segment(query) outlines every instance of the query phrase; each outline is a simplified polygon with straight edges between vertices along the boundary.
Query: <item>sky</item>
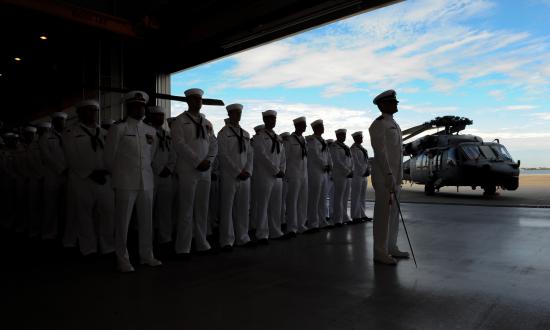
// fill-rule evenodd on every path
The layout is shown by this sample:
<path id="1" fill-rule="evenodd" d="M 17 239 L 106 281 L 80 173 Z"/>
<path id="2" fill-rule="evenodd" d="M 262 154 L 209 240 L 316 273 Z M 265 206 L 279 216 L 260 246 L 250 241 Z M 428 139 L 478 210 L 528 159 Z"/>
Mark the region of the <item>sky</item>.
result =
<path id="1" fill-rule="evenodd" d="M 370 147 L 368 128 L 379 113 L 371 99 L 386 89 L 396 89 L 400 111 L 394 116 L 403 130 L 443 115 L 466 116 L 475 122 L 464 132 L 481 136 L 486 142 L 499 138 L 516 160 L 521 160 L 523 167 L 550 166 L 550 23 L 550 0 L 501 1 L 479 0 L 410 0 L 342 20 L 174 74 L 171 78 L 172 94 L 182 95 L 187 88 L 200 87 L 206 92 L 204 97 L 222 99 L 226 104 L 241 103 L 244 107 L 241 125 L 250 132 L 262 122 L 261 112 L 270 108 L 278 111 L 276 132 L 293 131 L 292 119 L 305 115 L 308 123 L 323 118 L 325 125 L 325 138 L 334 138 L 334 130 L 347 127 L 348 133 L 365 131 L 365 146 Z M 224 107 L 205 106 L 202 110 L 218 132 L 227 113 Z M 187 109 L 186 103 L 172 102 L 172 115 L 176 116 Z M 348 134 L 348 145 L 353 142 Z M 309 126 L 306 134 L 313 133 Z"/>

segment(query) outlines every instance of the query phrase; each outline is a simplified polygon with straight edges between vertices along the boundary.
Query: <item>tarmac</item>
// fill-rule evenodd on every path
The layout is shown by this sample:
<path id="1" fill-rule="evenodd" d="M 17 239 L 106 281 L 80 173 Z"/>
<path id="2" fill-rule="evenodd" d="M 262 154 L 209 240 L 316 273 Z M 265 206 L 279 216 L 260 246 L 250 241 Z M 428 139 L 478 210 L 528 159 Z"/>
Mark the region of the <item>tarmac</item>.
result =
<path id="1" fill-rule="evenodd" d="M 164 258 L 164 267 L 155 269 L 138 266 L 134 274 L 116 274 L 112 259 L 102 258 L 90 261 L 74 260 L 54 248 L 27 244 L 5 233 L 1 237 L 3 267 L 1 314 L 3 329 L 309 329 L 550 329 L 550 209 L 411 203 L 403 202 L 402 208 L 418 262 L 416 269 L 412 260 L 401 260 L 397 266 L 374 265 L 372 258 L 372 223 L 345 226 L 285 241 L 273 241 L 268 245 L 252 249 L 236 248 L 232 252 L 209 256 L 194 256 L 185 261 Z M 402 250 L 410 250 L 402 230 L 399 244 Z"/>

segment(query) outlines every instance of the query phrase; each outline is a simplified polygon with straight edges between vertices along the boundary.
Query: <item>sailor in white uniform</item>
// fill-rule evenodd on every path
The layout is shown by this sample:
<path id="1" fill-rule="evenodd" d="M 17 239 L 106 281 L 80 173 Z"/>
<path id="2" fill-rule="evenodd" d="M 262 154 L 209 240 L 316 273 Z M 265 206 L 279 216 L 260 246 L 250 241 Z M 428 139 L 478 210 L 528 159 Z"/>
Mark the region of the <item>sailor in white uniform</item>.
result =
<path id="1" fill-rule="evenodd" d="M 195 88 L 184 91 L 188 105 L 188 110 L 179 115 L 172 125 L 172 133 L 173 145 L 177 155 L 177 161 L 176 172 L 179 178 L 178 205 L 177 236 L 175 244 L 175 253 L 185 258 L 190 252 L 192 239 L 194 235 L 196 250 L 200 252 L 208 251 L 212 248 L 206 238 L 207 234 L 209 201 L 212 165 L 217 154 L 217 142 L 213 135 L 208 134 L 206 126 L 208 122 L 203 114 L 201 114 L 203 90 Z"/>
<path id="2" fill-rule="evenodd" d="M 67 177 L 67 168 L 63 146 L 62 136 L 65 126 L 67 114 L 63 112 L 56 112 L 51 115 L 52 121 L 52 127 L 46 133 L 42 135 L 39 141 L 40 149 L 45 169 L 43 190 L 44 208 L 42 227 L 42 239 L 56 239 L 58 232 L 58 225 L 62 216 L 65 194 L 64 194 Z"/>
<path id="3" fill-rule="evenodd" d="M 157 146 L 152 165 L 153 169 L 155 184 L 153 208 L 153 223 L 158 229 L 158 241 L 161 245 L 172 241 L 173 218 L 172 212 L 173 208 L 173 184 L 172 173 L 174 172 L 176 161 L 176 154 L 172 145 L 171 137 L 169 132 L 163 128 L 165 117 L 164 109 L 159 106 L 151 106 L 148 108 L 147 121 L 156 131 Z"/>
<path id="4" fill-rule="evenodd" d="M 347 129 L 339 129 L 335 131 L 337 140 L 331 145 L 330 149 L 334 167 L 332 173 L 334 188 L 334 199 L 333 203 L 334 207 L 333 216 L 333 223 L 337 226 L 342 226 L 343 223 L 348 222 L 347 209 L 349 194 L 349 180 L 353 175 L 353 164 L 349 147 L 345 144 Z"/>
<path id="5" fill-rule="evenodd" d="M 255 207 L 257 191 L 257 187 L 258 185 L 256 181 L 255 183 L 255 176 L 252 176 L 250 180 L 251 180 L 251 187 L 250 210 L 249 212 L 250 216 L 250 228 L 253 232 L 256 228 L 255 213 Z M 251 144 L 252 149 L 254 150 L 254 139 L 258 136 L 259 132 L 265 129 L 265 125 L 261 124 L 254 127 L 255 134 L 252 137 L 250 142 Z M 257 165 L 253 163 L 253 171 Z"/>
<path id="6" fill-rule="evenodd" d="M 373 101 L 382 113 L 372 124 L 369 129 L 371 142 L 374 152 L 374 157 L 372 169 L 372 181 L 375 192 L 374 221 L 373 226 L 374 248 L 374 260 L 379 263 L 392 265 L 396 264 L 395 258 L 409 258 L 408 252 L 400 251 L 397 245 L 398 230 L 399 224 L 397 201 L 401 190 L 403 154 L 402 149 L 402 134 L 400 128 L 392 116 L 398 111 L 395 91 L 388 90 L 375 97 Z"/>
<path id="7" fill-rule="evenodd" d="M 308 159 L 307 163 L 308 183 L 308 194 L 307 221 L 309 230 L 315 232 L 320 228 L 324 228 L 331 225 L 325 219 L 329 216 L 325 209 L 326 197 L 326 188 L 330 173 L 332 169 L 332 162 L 327 142 L 323 139 L 324 129 L 324 125 L 323 120 L 319 119 L 312 122 L 311 125 L 314 133 L 306 138 L 307 142 Z"/>
<path id="8" fill-rule="evenodd" d="M 368 163 L 368 151 L 362 146 L 363 140 L 363 131 L 353 132 L 352 136 L 354 143 L 350 148 L 351 153 L 354 166 L 353 169 L 354 174 L 351 180 L 351 218 L 354 223 L 359 223 L 371 220 L 366 214 L 366 199 L 368 176 L 370 175 Z"/>
<path id="9" fill-rule="evenodd" d="M 41 235 L 42 215 L 43 204 L 42 201 L 42 195 L 43 179 L 45 170 L 40 151 L 38 131 L 34 126 L 26 126 L 23 132 L 23 144 L 24 150 L 22 164 L 23 174 L 26 180 L 26 203 L 24 211 L 26 215 L 26 228 L 31 238 L 37 238 Z M 42 127 L 41 132 L 45 131 Z"/>
<path id="10" fill-rule="evenodd" d="M 281 138 L 272 130 L 276 124 L 277 111 L 272 110 L 268 110 L 261 113 L 266 127 L 258 133 L 254 140 L 254 170 L 257 198 L 255 207 L 256 237 L 259 244 L 268 244 L 268 238 L 278 239 L 284 235 L 281 229 L 281 220 L 282 180 L 285 176 L 286 164 L 284 149 Z"/>
<path id="11" fill-rule="evenodd" d="M 155 129 L 143 123 L 148 95 L 141 91 L 133 91 L 124 95 L 128 118 L 110 128 L 107 138 L 104 153 L 105 163 L 112 176 L 113 187 L 115 191 L 115 239 L 118 268 L 120 272 L 133 272 L 134 269 L 130 262 L 127 246 L 128 227 L 135 206 L 138 230 L 140 263 L 155 267 L 163 264 L 153 256 L 153 237 L 152 228 L 154 177 L 152 166 L 153 157 L 155 153 L 157 145 L 156 133 Z"/>
<path id="12" fill-rule="evenodd" d="M 284 143 L 285 148 L 286 164 L 285 181 L 287 186 L 286 199 L 287 227 L 287 233 L 293 237 L 298 233 L 302 233 L 308 229 L 306 226 L 308 201 L 308 153 L 307 142 L 303 135 L 307 126 L 305 117 L 300 117 L 293 120 L 295 130 Z"/>
<path id="13" fill-rule="evenodd" d="M 284 178 L 282 181 L 282 189 L 281 210 L 281 221 L 282 227 L 286 227 L 287 222 L 286 199 L 288 186 L 286 181 Z M 285 145 L 288 140 L 290 136 L 290 132 L 284 132 L 280 134 L 279 135 L 279 136 L 282 141 L 282 147 L 285 148 Z M 295 238 L 295 235 L 291 236 Z M 286 154 L 286 149 L 285 151 L 285 156 Z"/>
<path id="14" fill-rule="evenodd" d="M 105 254 L 111 253 L 115 251 L 114 232 L 114 194 L 111 183 L 111 178 L 105 166 L 104 157 L 105 139 L 108 132 L 98 126 L 98 114 L 101 106 L 94 100 L 84 100 L 76 105 L 79 122 L 64 131 L 63 138 L 67 165 L 69 169 L 69 177 L 75 196 L 75 208 L 77 223 L 77 229 L 80 252 L 85 256 L 94 254 L 98 252 Z"/>
<path id="15" fill-rule="evenodd" d="M 231 104 L 226 107 L 229 117 L 228 121 L 218 134 L 218 140 L 219 152 L 218 156 L 221 175 L 220 181 L 221 189 L 220 230 L 220 246 L 225 250 L 230 250 L 234 243 L 240 246 L 252 244 L 248 234 L 249 226 L 250 184 L 253 168 L 253 152 L 250 142 L 250 136 L 248 132 L 240 127 L 240 122 L 243 106 L 239 104 Z"/>

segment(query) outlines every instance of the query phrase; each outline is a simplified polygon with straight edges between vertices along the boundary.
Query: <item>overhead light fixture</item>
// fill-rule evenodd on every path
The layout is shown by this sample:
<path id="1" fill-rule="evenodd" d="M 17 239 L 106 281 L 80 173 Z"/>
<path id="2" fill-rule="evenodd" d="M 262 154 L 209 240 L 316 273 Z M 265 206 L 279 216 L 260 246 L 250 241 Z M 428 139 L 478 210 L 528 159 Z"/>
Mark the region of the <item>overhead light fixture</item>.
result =
<path id="1" fill-rule="evenodd" d="M 46 40 L 49 38 L 44 34 L 42 34 L 42 36 L 41 34 L 39 38 L 42 40 Z"/>
<path id="2" fill-rule="evenodd" d="M 19 57 L 15 57 L 14 60 L 17 62 L 19 62 L 23 60 Z"/>

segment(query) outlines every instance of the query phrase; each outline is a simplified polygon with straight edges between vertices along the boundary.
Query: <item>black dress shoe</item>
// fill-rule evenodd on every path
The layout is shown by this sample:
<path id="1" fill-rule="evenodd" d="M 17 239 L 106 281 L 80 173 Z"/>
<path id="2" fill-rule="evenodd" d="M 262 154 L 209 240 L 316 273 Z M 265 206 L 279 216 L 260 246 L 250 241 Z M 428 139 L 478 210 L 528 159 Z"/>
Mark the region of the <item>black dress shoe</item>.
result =
<path id="1" fill-rule="evenodd" d="M 356 218 L 352 220 L 352 223 L 355 224 L 359 224 L 363 222 L 361 218 Z"/>
<path id="2" fill-rule="evenodd" d="M 303 233 L 306 234 L 311 234 L 318 233 L 320 231 L 319 228 L 312 228 L 307 230 Z"/>
<path id="3" fill-rule="evenodd" d="M 223 252 L 232 252 L 233 248 L 231 245 L 226 245 L 222 247 L 221 250 Z"/>
<path id="4" fill-rule="evenodd" d="M 280 236 L 275 238 L 272 238 L 272 240 L 277 240 L 277 241 L 290 239 L 291 238 L 287 235 L 289 234 L 284 234 Z"/>
<path id="5" fill-rule="evenodd" d="M 361 219 L 365 222 L 369 222 L 372 221 L 372 218 L 371 218 L 367 216 L 365 217 L 364 217 Z"/>
<path id="6" fill-rule="evenodd" d="M 191 258 L 191 254 L 189 253 L 177 253 L 176 252 L 175 257 L 176 260 L 185 261 L 189 260 Z"/>
<path id="7" fill-rule="evenodd" d="M 265 238 L 264 239 L 260 239 L 256 242 L 260 245 L 267 245 L 269 244 L 269 240 Z"/>
<path id="8" fill-rule="evenodd" d="M 296 238 L 297 234 L 294 232 L 290 232 L 286 234 L 285 233 L 286 238 L 292 239 L 290 238 Z"/>
<path id="9" fill-rule="evenodd" d="M 251 241 L 248 242 L 244 244 L 239 246 L 239 247 L 250 248 L 255 248 L 257 246 L 257 242 Z"/>
<path id="10" fill-rule="evenodd" d="M 338 227 L 343 227 L 343 224 L 341 223 L 336 223 L 335 226 Z"/>

